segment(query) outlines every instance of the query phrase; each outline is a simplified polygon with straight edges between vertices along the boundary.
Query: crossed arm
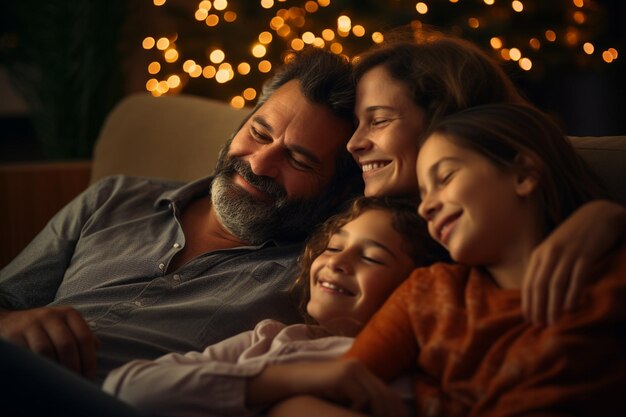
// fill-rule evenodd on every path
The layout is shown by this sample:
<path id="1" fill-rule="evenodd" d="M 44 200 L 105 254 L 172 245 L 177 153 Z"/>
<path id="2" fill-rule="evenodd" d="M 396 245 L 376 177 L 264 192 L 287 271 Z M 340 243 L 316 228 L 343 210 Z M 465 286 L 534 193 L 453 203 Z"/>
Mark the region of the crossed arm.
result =
<path id="1" fill-rule="evenodd" d="M 297 363 L 269 366 L 258 376 L 248 380 L 247 391 L 247 401 L 249 405 L 259 404 L 273 404 L 283 400 L 271 410 L 270 415 L 329 416 L 342 416 L 351 417 L 369 415 L 380 417 L 403 417 L 408 415 L 407 410 L 400 397 L 382 381 L 375 376 L 356 359 L 348 359 L 317 363 Z"/>

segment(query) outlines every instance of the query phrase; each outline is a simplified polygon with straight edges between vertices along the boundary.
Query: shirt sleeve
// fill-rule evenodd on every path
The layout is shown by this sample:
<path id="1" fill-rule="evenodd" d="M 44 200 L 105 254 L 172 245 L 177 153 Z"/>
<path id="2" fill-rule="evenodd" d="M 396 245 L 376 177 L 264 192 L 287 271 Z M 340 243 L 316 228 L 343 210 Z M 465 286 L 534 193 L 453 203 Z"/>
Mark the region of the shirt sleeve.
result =
<path id="1" fill-rule="evenodd" d="M 0 308 L 11 310 L 26 309 L 42 306 L 52 302 L 59 286 L 63 279 L 67 267 L 71 261 L 76 243 L 79 238 L 83 225 L 97 209 L 102 197 L 109 193 L 113 186 L 116 177 L 109 177 L 93 185 L 70 202 L 53 217 L 44 228 L 15 259 L 0 271 Z"/>
<path id="2" fill-rule="evenodd" d="M 343 357 L 354 357 L 360 360 L 376 375 L 386 381 L 391 381 L 415 366 L 419 351 L 418 343 L 413 332 L 410 310 L 413 297 L 413 282 L 419 279 L 428 272 L 417 269 L 401 286 L 397 288 L 380 310 L 376 313 L 357 337 L 352 347 Z"/>
<path id="3" fill-rule="evenodd" d="M 267 325 L 269 321 L 262 322 L 253 330 L 236 335 L 219 343 L 209 346 L 202 352 L 189 352 L 185 354 L 171 353 L 154 360 L 134 360 L 112 371 L 105 380 L 102 387 L 105 391 L 149 415 L 158 416 L 183 417 L 217 415 L 224 416 L 231 415 L 243 417 L 254 414 L 260 410 L 246 407 L 245 400 L 247 378 L 257 374 L 264 368 L 265 361 L 240 361 L 242 355 L 258 346 L 268 346 L 275 335 L 274 330 L 279 331 L 285 325 L 277 326 Z"/>

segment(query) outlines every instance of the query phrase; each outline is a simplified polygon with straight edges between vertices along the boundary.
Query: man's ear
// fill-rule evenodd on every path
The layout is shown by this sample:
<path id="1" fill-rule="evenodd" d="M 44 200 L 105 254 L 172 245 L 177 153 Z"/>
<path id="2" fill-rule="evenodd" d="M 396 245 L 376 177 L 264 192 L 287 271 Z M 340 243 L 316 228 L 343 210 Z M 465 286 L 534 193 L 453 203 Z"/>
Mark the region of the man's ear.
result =
<path id="1" fill-rule="evenodd" d="M 537 189 L 541 174 L 541 163 L 538 158 L 526 153 L 518 153 L 514 160 L 516 175 L 516 192 L 519 197 L 528 197 Z"/>

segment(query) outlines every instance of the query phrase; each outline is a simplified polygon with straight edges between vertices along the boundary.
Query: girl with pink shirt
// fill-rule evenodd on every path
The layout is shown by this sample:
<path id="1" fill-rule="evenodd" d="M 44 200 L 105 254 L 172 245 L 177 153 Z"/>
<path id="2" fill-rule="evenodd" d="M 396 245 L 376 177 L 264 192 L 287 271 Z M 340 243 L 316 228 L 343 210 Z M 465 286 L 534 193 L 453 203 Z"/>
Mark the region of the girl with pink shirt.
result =
<path id="1" fill-rule="evenodd" d="M 322 361 L 339 357 L 348 349 L 357 333 L 392 292 L 415 267 L 432 263 L 437 252 L 425 232 L 425 225 L 416 212 L 416 204 L 406 200 L 390 200 L 382 198 L 361 198 L 354 201 L 349 210 L 328 220 L 308 241 L 301 262 L 301 271 L 293 289 L 308 324 L 287 325 L 271 319 L 262 321 L 253 329 L 206 348 L 203 352 L 173 353 L 154 360 L 135 360 L 111 372 L 103 384 L 105 390 L 142 411 L 152 415 L 182 416 L 233 415 L 243 416 L 259 414 L 266 406 L 291 396 L 301 394 L 323 395 L 310 372 L 303 378 L 294 378 L 291 366 L 300 362 Z M 381 383 L 381 390 L 402 410 L 396 394 Z M 331 399 L 341 398 L 343 394 L 329 393 Z M 413 396 L 409 388 L 403 392 Z"/>

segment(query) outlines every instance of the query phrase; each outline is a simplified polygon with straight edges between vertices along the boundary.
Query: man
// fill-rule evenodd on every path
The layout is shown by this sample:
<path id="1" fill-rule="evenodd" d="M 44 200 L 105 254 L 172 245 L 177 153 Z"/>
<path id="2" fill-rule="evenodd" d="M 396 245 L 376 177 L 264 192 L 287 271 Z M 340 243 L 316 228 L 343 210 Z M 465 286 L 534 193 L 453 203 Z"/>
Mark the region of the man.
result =
<path id="1" fill-rule="evenodd" d="M 328 52 L 313 48 L 295 56 L 265 87 L 256 107 L 222 151 L 214 175 L 185 185 L 142 178 L 112 177 L 97 183 L 63 209 L 19 256 L 0 273 L 0 337 L 38 352 L 85 376 L 101 381 L 110 370 L 133 358 L 153 358 L 170 351 L 202 350 L 205 346 L 253 327 L 260 319 L 272 318 L 291 323 L 300 319 L 288 298 L 288 290 L 295 276 L 295 260 L 301 249 L 301 242 L 312 227 L 333 212 L 348 196 L 360 191 L 360 173 L 344 148 L 352 132 L 353 87 L 348 62 Z"/>

